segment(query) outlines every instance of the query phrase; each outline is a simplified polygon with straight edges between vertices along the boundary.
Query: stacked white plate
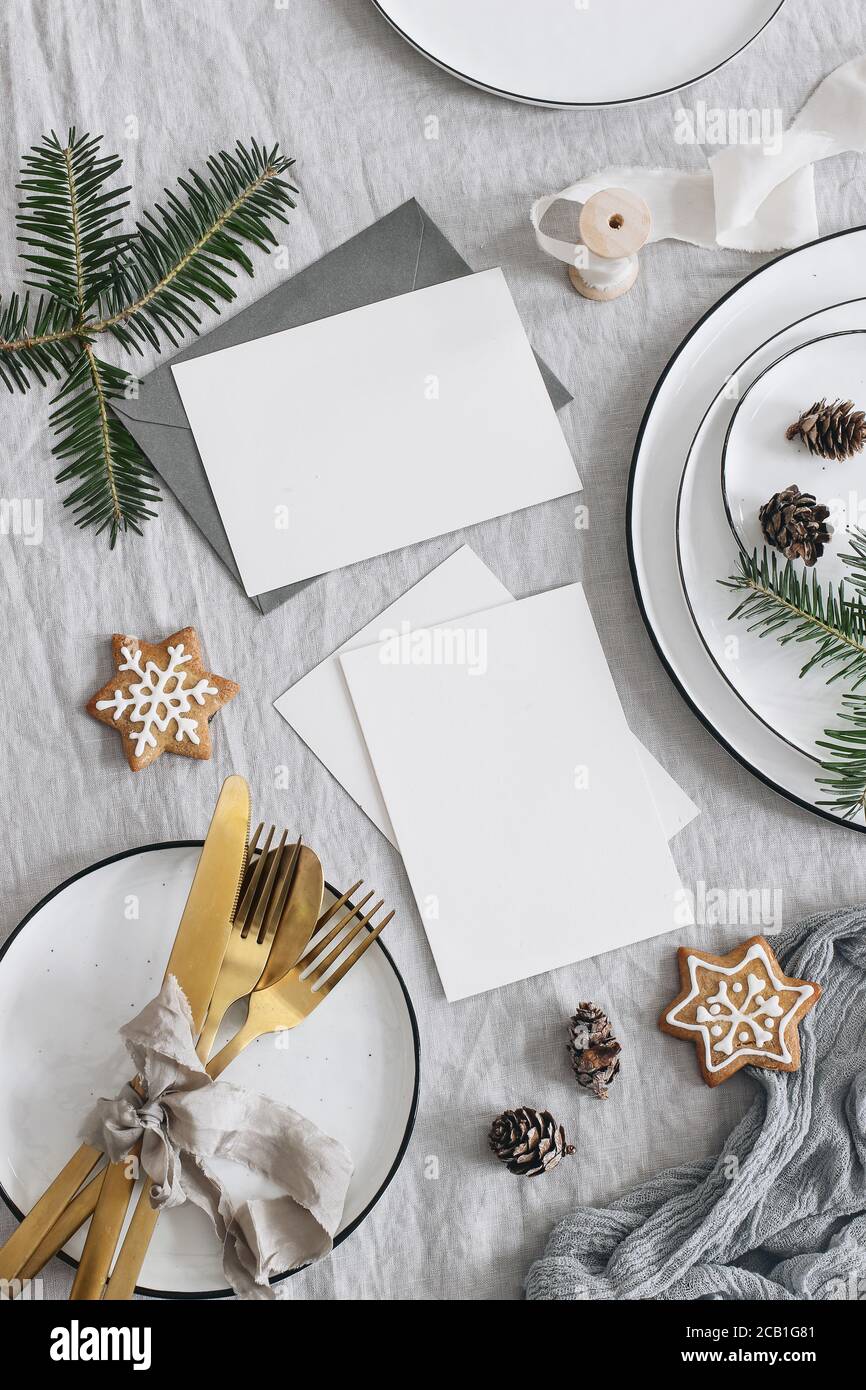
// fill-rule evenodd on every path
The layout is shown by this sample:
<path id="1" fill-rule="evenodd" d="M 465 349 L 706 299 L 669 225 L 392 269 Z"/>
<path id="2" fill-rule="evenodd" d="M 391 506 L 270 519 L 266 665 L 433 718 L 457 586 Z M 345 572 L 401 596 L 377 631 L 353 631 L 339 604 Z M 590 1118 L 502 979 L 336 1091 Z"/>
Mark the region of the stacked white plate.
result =
<path id="1" fill-rule="evenodd" d="M 763 546 L 757 515 L 760 504 L 793 482 L 830 506 L 836 534 L 815 568 L 820 583 L 837 582 L 845 574 L 846 526 L 866 522 L 857 498 L 866 499 L 866 454 L 840 463 L 813 458 L 801 443 L 785 439 L 785 429 L 819 397 L 850 399 L 866 409 L 866 228 L 821 239 L 783 256 L 748 277 L 705 315 L 676 351 L 657 384 L 643 420 L 633 456 L 628 505 L 629 554 L 636 591 L 649 632 L 665 666 L 692 708 L 718 740 L 764 782 L 797 803 L 838 822 L 843 816 L 818 804 L 829 796 L 814 780 L 820 772 L 816 742 L 828 727 L 837 727 L 842 691 L 817 670 L 800 680 L 800 670 L 813 649 L 749 632 L 747 623 L 730 619 L 739 597 L 717 582 L 737 571 L 740 551 Z"/>

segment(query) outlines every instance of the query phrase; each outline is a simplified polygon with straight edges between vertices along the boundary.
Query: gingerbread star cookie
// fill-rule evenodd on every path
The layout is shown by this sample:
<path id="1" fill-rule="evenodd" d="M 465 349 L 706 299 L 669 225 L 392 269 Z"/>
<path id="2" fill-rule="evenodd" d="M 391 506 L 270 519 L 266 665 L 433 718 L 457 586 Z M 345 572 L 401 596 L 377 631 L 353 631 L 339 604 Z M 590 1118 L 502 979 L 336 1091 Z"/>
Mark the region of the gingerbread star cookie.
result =
<path id="1" fill-rule="evenodd" d="M 201 760 L 211 758 L 210 718 L 239 692 L 238 684 L 204 670 L 201 648 L 195 628 L 187 627 L 157 644 L 143 643 L 136 637 L 115 634 L 112 639 L 115 674 L 88 702 L 86 711 L 99 721 L 114 727 L 120 732 L 126 757 L 132 771 L 142 771 L 166 751 Z"/>
<path id="2" fill-rule="evenodd" d="M 817 983 L 785 976 L 767 940 L 755 935 L 726 955 L 716 956 L 680 946 L 678 953 L 682 989 L 680 995 L 660 1016 L 659 1027 L 674 1036 L 695 1042 L 703 1079 L 709 1087 L 719 1084 L 747 1064 L 780 1071 L 797 1071 L 800 1061 L 798 1025 L 823 992 Z"/>

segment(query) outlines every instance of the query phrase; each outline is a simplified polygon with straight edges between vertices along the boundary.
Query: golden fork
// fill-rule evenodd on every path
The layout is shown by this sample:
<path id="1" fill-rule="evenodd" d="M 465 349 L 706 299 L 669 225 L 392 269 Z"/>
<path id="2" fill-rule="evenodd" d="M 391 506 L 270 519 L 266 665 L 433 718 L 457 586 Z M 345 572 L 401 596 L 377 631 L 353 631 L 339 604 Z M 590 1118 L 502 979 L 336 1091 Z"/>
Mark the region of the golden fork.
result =
<path id="1" fill-rule="evenodd" d="M 276 850 L 270 853 L 275 827 L 270 827 L 258 858 L 254 861 L 263 827 L 260 823 L 250 843 L 249 855 L 252 867 L 242 888 L 242 894 L 207 1015 L 197 1045 L 200 1058 L 209 1057 L 218 1028 L 229 1007 L 250 993 L 263 973 L 286 902 L 295 882 L 302 845 L 299 836 L 290 859 L 284 854 L 288 832 L 284 829 Z M 300 942 L 298 947 L 299 953 L 305 943 Z"/>
<path id="2" fill-rule="evenodd" d="M 394 917 L 394 910 L 390 911 L 375 928 L 370 926 L 371 920 L 384 904 L 382 898 L 346 932 L 347 927 L 373 895 L 372 890 L 358 905 L 350 910 L 324 938 L 318 939 L 319 929 L 307 951 L 287 974 L 266 988 L 250 995 L 247 1020 L 235 1035 L 209 1062 L 208 1071 L 216 1077 L 252 1040 L 269 1033 L 294 1028 L 313 1012 L 342 979 Z M 332 967 L 355 938 L 367 928 L 367 934 L 344 961 L 331 971 Z M 325 955 L 320 954 L 336 940 L 336 945 Z"/>
<path id="3" fill-rule="evenodd" d="M 333 904 L 319 920 L 310 946 L 292 969 L 273 983 L 250 993 L 248 1017 L 242 1028 L 207 1064 L 208 1072 L 215 1080 L 245 1047 L 264 1034 L 292 1029 L 310 1015 L 352 968 L 394 917 L 393 909 L 374 927 L 369 924 L 384 902 L 382 898 L 359 920 L 352 921 L 373 895 L 372 890 L 356 907 L 352 907 L 325 936 L 319 934 L 361 884 L 357 884 Z M 104 1294 L 106 1300 L 127 1300 L 133 1296 L 139 1274 L 158 1216 L 142 1193 Z M 367 933 L 344 960 L 339 959 L 362 932 Z"/>

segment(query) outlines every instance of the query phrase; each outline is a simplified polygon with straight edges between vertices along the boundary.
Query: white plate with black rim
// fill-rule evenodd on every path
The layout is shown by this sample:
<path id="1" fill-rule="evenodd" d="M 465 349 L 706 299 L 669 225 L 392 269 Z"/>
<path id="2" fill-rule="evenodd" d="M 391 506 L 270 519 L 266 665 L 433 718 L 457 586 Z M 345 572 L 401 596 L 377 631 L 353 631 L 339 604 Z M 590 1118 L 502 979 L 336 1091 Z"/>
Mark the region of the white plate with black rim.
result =
<path id="1" fill-rule="evenodd" d="M 780 10 L 785 0 L 728 0 L 722 5 L 696 6 L 694 0 L 532 0 L 392 0 L 372 0 L 378 10 L 401 36 L 426 58 L 464 82 L 500 96 L 535 105 L 564 108 L 615 105 L 650 99 L 680 89 L 709 75 L 750 45 Z"/>
<path id="2" fill-rule="evenodd" d="M 784 439 L 785 425 L 780 426 L 781 446 L 774 436 L 790 400 L 802 389 L 802 372 L 789 382 L 787 392 L 773 384 L 777 372 L 802 354 L 809 359 L 816 344 L 866 342 L 866 301 L 857 301 L 832 307 L 791 325 L 751 354 L 714 398 L 695 435 L 683 469 L 677 505 L 676 545 L 684 592 L 695 626 L 721 676 L 771 732 L 817 763 L 816 741 L 837 718 L 841 692 L 817 669 L 800 679 L 800 672 L 812 649 L 796 644 L 781 647 L 773 638 L 750 631 L 747 623 L 730 619 L 740 597 L 717 582 L 738 569 L 737 546 L 750 555 L 765 544 L 756 520 L 759 504 L 787 483 L 811 484 L 816 463 L 835 471 L 837 482 L 844 474 L 843 465 L 817 460 L 805 469 L 806 450 Z M 846 503 L 826 492 L 826 481 L 821 493 L 832 501 L 836 528 L 831 544 L 814 568 L 819 583 L 836 582 L 844 571 L 835 549 L 845 550 Z M 738 443 L 732 498 L 725 494 L 725 442 L 735 437 L 736 423 L 748 410 L 749 426 Z M 840 379 L 855 384 L 844 346 L 834 364 Z M 766 397 L 761 389 L 765 381 L 771 384 Z"/>
<path id="3" fill-rule="evenodd" d="M 816 403 L 851 402 L 857 412 L 866 409 L 866 326 L 833 331 L 793 347 L 757 375 L 742 394 L 729 424 L 722 451 L 721 488 L 728 521 L 747 554 L 764 545 L 758 510 L 773 495 L 793 483 L 829 508 L 833 536 L 814 566 L 821 584 L 838 584 L 851 575 L 842 560 L 847 528 L 863 524 L 866 504 L 866 450 L 843 460 L 829 460 L 811 452 L 801 440 L 787 438 L 787 429 Z M 823 322 L 832 322 L 832 312 Z"/>
<path id="4" fill-rule="evenodd" d="M 680 576 L 676 540 L 677 501 L 684 464 L 702 420 L 717 394 L 750 356 L 791 325 L 792 309 L 799 312 L 798 324 L 831 306 L 866 297 L 866 228 L 857 228 L 816 240 L 759 268 L 711 307 L 678 347 L 658 381 L 642 421 L 632 459 L 627 510 L 628 553 L 636 594 L 650 637 L 675 684 L 710 732 L 747 768 L 781 795 L 833 822 L 866 829 L 862 819 L 844 823 L 840 814 L 816 804 L 827 797 L 815 784 L 816 761 L 805 752 L 790 745 L 755 714 L 713 660 L 692 618 Z M 719 473 L 723 429 L 712 471 L 720 508 Z M 730 537 L 729 563 L 736 562 L 737 546 L 724 519 L 720 534 Z M 780 356 L 777 344 L 760 367 Z M 803 342 L 817 335 L 814 327 L 806 327 Z M 780 668 L 774 678 L 781 686 L 787 673 Z"/>
<path id="5" fill-rule="evenodd" d="M 152 845 L 104 860 L 61 884 L 24 918 L 0 951 L 0 1193 L 17 1218 L 30 1207 L 76 1149 L 81 1121 L 98 1096 L 115 1094 L 129 1078 L 129 1060 L 116 1030 L 157 993 L 200 852 L 201 840 Z M 356 1229 L 383 1194 L 403 1158 L 413 1128 L 418 1094 L 420 1049 L 415 1013 L 402 978 L 381 937 L 303 1025 L 293 1031 L 259 1039 L 232 1064 L 226 1079 L 293 1106 L 348 1146 L 355 1165 L 335 1246 Z M 189 1203 L 162 1213 L 144 1264 L 137 1293 L 169 1298 L 228 1297 L 217 1240 L 205 1215 Z M 242 1020 L 242 1006 L 234 1006 L 218 1035 L 218 1046 Z M 83 1230 L 67 1244 L 61 1257 L 74 1266 L 83 1245 Z M 336 895 L 327 889 L 325 905 Z"/>

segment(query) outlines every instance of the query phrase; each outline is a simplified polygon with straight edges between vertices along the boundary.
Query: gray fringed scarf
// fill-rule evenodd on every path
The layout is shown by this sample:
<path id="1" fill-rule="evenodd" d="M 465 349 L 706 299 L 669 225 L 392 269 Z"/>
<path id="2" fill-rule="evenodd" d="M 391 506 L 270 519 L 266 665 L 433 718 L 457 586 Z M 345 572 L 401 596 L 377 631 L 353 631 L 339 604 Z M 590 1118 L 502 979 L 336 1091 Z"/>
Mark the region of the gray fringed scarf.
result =
<path id="1" fill-rule="evenodd" d="M 556 1226 L 543 1257 L 531 1266 L 526 1297 L 535 1300 L 649 1299 L 689 1300 L 703 1298 L 738 1300 L 866 1298 L 866 908 L 816 916 L 773 937 L 772 944 L 787 974 L 821 982 L 825 995 L 800 1025 L 802 1062 L 795 1074 L 750 1068 L 758 1092 L 752 1105 L 717 1157 L 665 1171 L 605 1209 L 581 1208 Z"/>

